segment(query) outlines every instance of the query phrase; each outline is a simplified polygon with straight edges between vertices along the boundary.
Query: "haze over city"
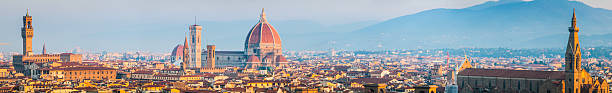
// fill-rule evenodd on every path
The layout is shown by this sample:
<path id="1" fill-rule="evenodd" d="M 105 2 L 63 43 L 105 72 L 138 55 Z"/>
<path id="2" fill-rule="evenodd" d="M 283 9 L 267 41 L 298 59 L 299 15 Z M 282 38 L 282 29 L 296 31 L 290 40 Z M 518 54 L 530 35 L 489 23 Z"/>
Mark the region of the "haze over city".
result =
<path id="1" fill-rule="evenodd" d="M 25 1 L 13 0 L 5 0 L 0 2 L 0 7 L 4 12 L 0 16 L 1 39 L 0 52 L 18 52 L 20 44 L 18 34 L 15 30 L 19 30 L 20 24 L 19 16 L 24 14 L 25 9 L 30 8 L 31 14 L 38 16 L 34 22 L 37 36 L 34 40 L 33 46 L 40 47 L 45 43 L 51 52 L 63 52 L 78 48 L 90 51 L 147 51 L 165 53 L 176 44 L 180 44 L 187 25 L 196 22 L 204 27 L 202 39 L 208 44 L 215 44 L 225 50 L 241 50 L 240 45 L 249 29 L 257 19 L 260 8 L 266 8 L 271 20 L 283 36 L 283 41 L 288 41 L 286 49 L 301 50 L 320 50 L 332 47 L 352 49 L 369 49 L 356 47 L 357 45 L 345 44 L 331 37 L 316 37 L 333 34 L 354 32 L 368 26 L 398 17 L 438 8 L 459 9 L 481 4 L 489 0 L 401 0 L 386 1 L 366 0 L 339 0 L 335 1 L 321 0 L 298 1 L 268 0 L 247 1 L 233 0 L 214 1 L 208 0 L 178 1 L 141 1 L 137 0 L 131 1 L 118 0 L 98 1 L 63 0 L 59 1 L 29 0 Z M 612 9 L 609 5 L 612 1 L 602 0 L 579 0 L 579 1 L 596 8 Z M 385 44 L 385 49 L 402 49 L 402 47 L 391 47 L 394 45 Z M 333 46 L 310 46 L 313 45 L 330 44 L 330 42 L 338 42 Z M 313 39 L 313 41 L 303 41 L 310 36 L 322 39 Z M 521 0 L 506 0 L 496 1 L 492 2 L 508 2 Z M 451 48 L 462 48 L 459 46 L 452 46 Z M 504 47 L 500 46 L 485 46 L 488 47 Z M 421 30 L 426 28 L 418 28 L 414 30 Z M 295 42 L 303 42 L 307 44 L 300 44 Z M 386 39 L 372 41 L 386 41 Z M 34 51 L 41 51 L 39 47 Z"/>
<path id="2" fill-rule="evenodd" d="M 334 1 L 324 0 L 296 1 L 274 0 L 173 1 L 139 0 L 92 0 L 82 1 L 74 0 L 52 1 L 0 1 L 0 20 L 0 89 L 0 93 L 320 93 L 610 93 L 612 84 L 612 6 L 612 1 L 600 0 L 498 0 L 494 1 L 480 0 L 395 0 L 391 1 L 359 0 Z"/>

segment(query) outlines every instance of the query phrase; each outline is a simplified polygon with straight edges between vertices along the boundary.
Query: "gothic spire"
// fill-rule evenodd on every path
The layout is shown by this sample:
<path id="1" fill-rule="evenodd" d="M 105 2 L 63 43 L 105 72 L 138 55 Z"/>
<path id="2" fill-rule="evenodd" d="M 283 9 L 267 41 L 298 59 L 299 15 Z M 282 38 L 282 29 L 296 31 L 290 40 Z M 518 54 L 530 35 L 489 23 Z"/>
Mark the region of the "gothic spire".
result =
<path id="1" fill-rule="evenodd" d="M 190 57 L 189 54 L 190 54 L 189 51 L 189 46 L 188 42 L 189 42 L 187 33 L 186 32 L 185 39 L 183 47 L 183 61 L 181 65 L 182 70 L 186 70 L 188 68 L 189 64 Z"/>
<path id="2" fill-rule="evenodd" d="M 569 36 L 568 43 L 566 50 L 565 58 L 566 64 L 566 71 L 571 72 L 581 70 L 581 53 L 578 36 L 579 28 L 576 24 L 577 24 L 576 20 L 575 9 L 572 18 L 571 25 L 568 30 L 569 30 L 570 34 Z"/>
<path id="3" fill-rule="evenodd" d="M 571 27 L 576 29 L 577 32 L 578 28 L 577 30 L 578 27 L 576 25 L 576 20 L 575 9 L 573 9 L 573 14 L 571 23 Z"/>
<path id="4" fill-rule="evenodd" d="M 188 34 L 186 32 L 184 43 L 184 49 L 188 49 L 188 42 L 189 42 L 188 38 Z"/>
<path id="5" fill-rule="evenodd" d="M 184 54 L 188 54 L 189 54 L 189 50 L 188 52 L 189 48 L 189 43 L 187 42 L 189 42 L 187 33 L 185 36 L 184 45 L 183 44 L 184 47 L 183 48 L 184 52 L 183 50 Z M 182 55 L 184 56 L 186 55 Z"/>
<path id="6" fill-rule="evenodd" d="M 46 44 L 44 42 L 43 47 L 42 54 L 46 54 Z"/>

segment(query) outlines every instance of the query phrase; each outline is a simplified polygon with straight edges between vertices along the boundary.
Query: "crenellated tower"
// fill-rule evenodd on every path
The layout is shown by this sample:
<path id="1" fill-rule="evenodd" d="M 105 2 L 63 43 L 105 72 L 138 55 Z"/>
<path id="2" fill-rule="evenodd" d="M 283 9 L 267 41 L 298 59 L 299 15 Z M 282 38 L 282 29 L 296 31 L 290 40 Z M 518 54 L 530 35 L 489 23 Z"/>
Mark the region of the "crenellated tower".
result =
<path id="1" fill-rule="evenodd" d="M 206 56 L 207 60 L 206 65 L 207 67 L 205 68 L 209 68 L 213 69 L 215 68 L 216 54 L 216 49 L 215 51 L 216 46 L 214 45 L 207 45 L 207 58 Z"/>
<path id="2" fill-rule="evenodd" d="M 23 26 L 21 30 L 22 34 L 23 42 L 23 55 L 32 55 L 32 45 L 33 31 L 32 20 L 32 16 L 29 15 L 29 9 L 28 9 L 25 16 L 23 16 Z"/>

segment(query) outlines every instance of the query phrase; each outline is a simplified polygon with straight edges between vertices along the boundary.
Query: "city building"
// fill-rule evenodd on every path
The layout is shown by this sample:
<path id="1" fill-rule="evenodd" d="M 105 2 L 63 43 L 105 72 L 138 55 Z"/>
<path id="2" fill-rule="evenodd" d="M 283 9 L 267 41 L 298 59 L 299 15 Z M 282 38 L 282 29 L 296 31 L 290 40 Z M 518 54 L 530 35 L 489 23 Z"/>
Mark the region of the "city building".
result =
<path id="1" fill-rule="evenodd" d="M 576 24 L 576 17 L 574 12 L 569 30 L 570 33 L 565 55 L 565 71 L 547 71 L 525 70 L 496 69 L 466 68 L 459 72 L 457 77 L 459 90 L 462 93 L 490 92 L 495 93 L 507 92 L 536 93 L 534 92 L 541 93 L 609 93 L 609 84 L 604 77 L 590 75 L 581 65 L 581 54 L 578 36 L 579 27 Z"/>
<path id="2" fill-rule="evenodd" d="M 67 53 L 55 54 L 47 54 L 46 51 L 45 47 L 43 47 L 43 54 L 33 54 L 32 51 L 32 42 L 33 35 L 32 16 L 29 15 L 29 10 L 24 17 L 23 15 L 23 17 L 22 38 L 23 38 L 23 54 L 21 55 L 13 55 L 13 66 L 15 70 L 19 73 L 22 73 L 27 76 L 31 76 L 33 78 L 38 78 L 39 74 L 40 74 L 37 69 L 43 66 L 44 63 L 51 62 L 81 62 L 82 60 L 82 55 L 78 54 Z"/>
<path id="3" fill-rule="evenodd" d="M 47 80 L 56 80 L 60 79 L 67 80 L 75 80 L 79 81 L 86 80 L 115 80 L 117 76 L 117 70 L 112 68 L 104 67 L 91 67 L 84 66 L 80 67 L 71 67 L 55 68 L 41 69 L 42 75 L 41 77 L 46 77 Z"/>

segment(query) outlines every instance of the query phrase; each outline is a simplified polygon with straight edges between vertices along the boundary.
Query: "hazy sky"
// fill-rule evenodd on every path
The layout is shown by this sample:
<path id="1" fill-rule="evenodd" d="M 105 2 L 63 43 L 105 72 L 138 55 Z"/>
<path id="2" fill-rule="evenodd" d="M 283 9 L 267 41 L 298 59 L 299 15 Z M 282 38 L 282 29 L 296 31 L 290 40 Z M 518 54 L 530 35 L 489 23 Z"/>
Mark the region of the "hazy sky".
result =
<path id="1" fill-rule="evenodd" d="M 86 50 L 137 50 L 160 51 L 172 51 L 167 49 L 175 46 L 181 39 L 162 41 L 164 37 L 145 37 L 151 33 L 162 32 L 166 30 L 172 30 L 185 31 L 187 25 L 194 23 L 194 16 L 197 16 L 198 22 L 240 22 L 245 21 L 252 26 L 257 20 L 262 7 L 268 14 L 268 19 L 274 22 L 290 21 L 295 20 L 310 21 L 324 25 L 336 25 L 367 21 L 379 22 L 396 17 L 436 8 L 463 8 L 483 3 L 489 0 L 94 0 L 0 0 L 0 26 L 0 52 L 21 52 L 21 41 L 20 30 L 22 19 L 26 9 L 30 7 L 30 13 L 33 17 L 35 31 L 33 43 L 34 51 L 40 51 L 43 42 L 48 43 L 48 50 L 62 52 L 76 47 L 80 47 Z M 612 9 L 612 0 L 578 0 L 594 7 Z M 182 32 L 172 33 L 172 38 L 181 37 Z M 162 43 L 161 45 L 146 45 L 157 42 Z M 250 29 L 248 25 L 241 28 Z M 290 32 L 278 32 L 282 33 L 292 33 Z M 241 39 L 245 37 L 235 37 Z M 117 40 L 116 38 L 126 38 Z M 224 42 L 220 40 L 216 42 Z"/>

